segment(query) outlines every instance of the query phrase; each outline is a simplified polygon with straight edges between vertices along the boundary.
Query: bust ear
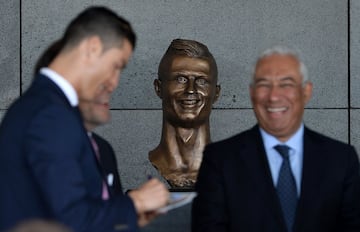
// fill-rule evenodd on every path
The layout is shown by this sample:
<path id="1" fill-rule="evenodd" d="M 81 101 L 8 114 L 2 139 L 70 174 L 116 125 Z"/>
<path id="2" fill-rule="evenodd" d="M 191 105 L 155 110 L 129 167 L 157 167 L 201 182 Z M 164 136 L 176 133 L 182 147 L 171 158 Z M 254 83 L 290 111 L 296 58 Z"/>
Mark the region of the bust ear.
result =
<path id="1" fill-rule="evenodd" d="M 218 99 L 220 95 L 221 90 L 221 86 L 220 85 L 216 85 L 216 90 L 214 99 L 213 103 L 215 103 Z"/>
<path id="2" fill-rule="evenodd" d="M 161 85 L 161 81 L 159 79 L 155 79 L 154 82 L 153 81 L 155 91 L 158 97 L 162 99 Z"/>

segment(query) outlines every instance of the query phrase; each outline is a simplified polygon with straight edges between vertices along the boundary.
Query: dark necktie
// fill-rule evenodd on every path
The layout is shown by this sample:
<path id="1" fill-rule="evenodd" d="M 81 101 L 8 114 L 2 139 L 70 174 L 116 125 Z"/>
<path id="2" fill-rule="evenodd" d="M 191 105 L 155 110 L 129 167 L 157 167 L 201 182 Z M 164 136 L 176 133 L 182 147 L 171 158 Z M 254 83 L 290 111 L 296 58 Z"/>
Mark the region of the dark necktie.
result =
<path id="1" fill-rule="evenodd" d="M 280 169 L 279 176 L 276 189 L 277 189 L 277 193 L 281 204 L 283 215 L 287 226 L 288 232 L 291 232 L 295 217 L 296 210 L 297 204 L 297 194 L 296 183 L 293 175 L 291 169 L 289 158 L 289 147 L 285 145 L 278 145 L 273 148 L 279 152 L 283 159 L 283 161 Z"/>

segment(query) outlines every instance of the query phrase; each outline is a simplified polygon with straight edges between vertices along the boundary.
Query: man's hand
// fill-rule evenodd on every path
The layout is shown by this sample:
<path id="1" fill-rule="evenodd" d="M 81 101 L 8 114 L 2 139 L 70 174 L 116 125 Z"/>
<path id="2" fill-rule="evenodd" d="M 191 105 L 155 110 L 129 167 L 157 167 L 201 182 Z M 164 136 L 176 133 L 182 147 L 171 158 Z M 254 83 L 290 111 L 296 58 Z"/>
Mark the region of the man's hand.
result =
<path id="1" fill-rule="evenodd" d="M 139 226 L 143 226 L 147 224 L 159 214 L 155 212 L 156 210 L 166 205 L 169 199 L 169 192 L 165 185 L 157 179 L 153 178 L 148 181 L 141 186 L 137 189 L 133 190 L 128 193 L 129 196 L 133 201 L 139 218 L 138 219 Z"/>

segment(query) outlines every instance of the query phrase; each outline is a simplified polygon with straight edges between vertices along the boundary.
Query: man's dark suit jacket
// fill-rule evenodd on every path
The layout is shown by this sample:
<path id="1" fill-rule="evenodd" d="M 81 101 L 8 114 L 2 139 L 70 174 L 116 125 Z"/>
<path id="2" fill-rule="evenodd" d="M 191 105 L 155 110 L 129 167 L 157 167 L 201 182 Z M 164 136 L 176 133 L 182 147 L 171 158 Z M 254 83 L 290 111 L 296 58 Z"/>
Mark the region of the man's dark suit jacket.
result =
<path id="1" fill-rule="evenodd" d="M 38 75 L 27 92 L 11 106 L 3 119 L 0 129 L 0 181 L 1 185 L 0 198 L 0 231 L 10 228 L 21 221 L 33 218 L 39 218 L 58 221 L 70 227 L 77 232 L 108 232 L 120 229 L 124 231 L 137 231 L 137 216 L 131 199 L 127 196 L 121 195 L 106 201 L 101 200 L 102 186 L 102 178 L 93 149 L 83 124 L 79 111 L 72 107 L 63 93 L 51 80 L 44 76 Z"/>
<path id="2" fill-rule="evenodd" d="M 100 168 L 103 176 L 106 181 L 109 190 L 110 196 L 111 197 L 124 194 L 123 193 L 122 188 L 120 180 L 117 166 L 117 162 L 114 151 L 111 145 L 104 139 L 98 135 L 92 132 L 92 136 L 96 142 L 99 148 L 100 158 Z M 109 184 L 108 179 L 109 174 L 113 176 L 113 180 L 112 184 Z"/>
<path id="3" fill-rule="evenodd" d="M 211 144 L 205 148 L 204 155 L 195 189 L 198 193 L 198 197 L 193 201 L 192 218 L 192 231 L 217 232 L 227 231 L 236 232 L 240 231 L 263 232 L 285 232 L 286 228 L 276 191 L 272 179 L 261 135 L 258 126 L 226 140 Z M 360 188 L 359 163 L 357 155 L 353 147 L 344 143 L 331 139 L 305 128 L 304 135 L 304 146 L 303 169 L 301 185 L 301 191 L 293 231 L 300 232 L 323 232 L 360 231 Z"/>

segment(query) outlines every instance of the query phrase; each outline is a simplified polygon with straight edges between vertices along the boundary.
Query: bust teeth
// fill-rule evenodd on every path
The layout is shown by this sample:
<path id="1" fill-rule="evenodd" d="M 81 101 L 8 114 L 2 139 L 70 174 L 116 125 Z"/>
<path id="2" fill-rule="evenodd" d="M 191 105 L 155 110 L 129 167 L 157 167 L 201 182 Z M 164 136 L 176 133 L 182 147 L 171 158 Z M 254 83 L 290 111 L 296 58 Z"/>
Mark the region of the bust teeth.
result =
<path id="1" fill-rule="evenodd" d="M 184 100 L 183 99 L 182 104 L 189 105 L 193 105 L 197 103 L 197 100 Z"/>

